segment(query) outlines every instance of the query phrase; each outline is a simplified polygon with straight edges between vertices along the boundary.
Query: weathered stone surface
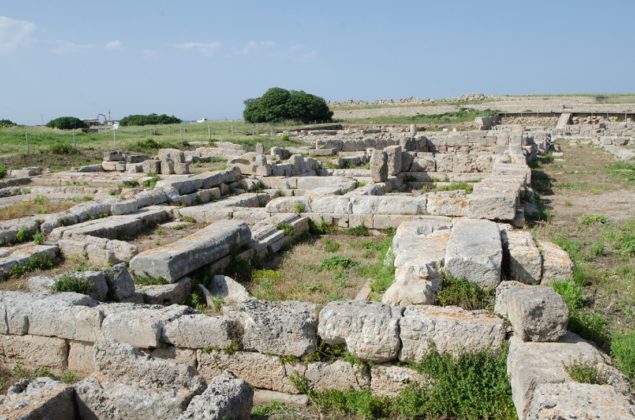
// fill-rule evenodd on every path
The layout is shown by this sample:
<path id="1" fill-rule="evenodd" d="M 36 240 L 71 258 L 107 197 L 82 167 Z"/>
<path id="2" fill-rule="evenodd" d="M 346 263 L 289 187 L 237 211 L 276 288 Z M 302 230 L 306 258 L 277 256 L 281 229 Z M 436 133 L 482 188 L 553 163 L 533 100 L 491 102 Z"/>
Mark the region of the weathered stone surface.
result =
<path id="1" fill-rule="evenodd" d="M 66 363 L 68 352 L 68 346 L 66 341 L 60 338 L 48 337 L 43 337 L 28 335 L 22 336 L 0 335 L 0 359 L 5 366 L 12 368 L 18 361 L 25 366 L 34 366 L 45 367 L 57 372 L 61 371 L 66 367 Z"/>
<path id="2" fill-rule="evenodd" d="M 608 385 L 598 385 L 579 383 L 567 382 L 563 383 L 551 383 L 541 384 L 536 387 L 531 403 L 527 410 L 526 419 L 635 419 L 635 405 L 631 399 L 624 395 L 619 393 L 612 387 Z"/>
<path id="3" fill-rule="evenodd" d="M 247 244 L 251 237 L 250 230 L 245 223 L 234 221 L 219 221 L 171 244 L 146 251 L 139 254 L 130 261 L 130 269 L 136 274 L 162 278 L 170 282 L 174 282 L 200 267 L 214 262 L 229 254 L 233 249 Z"/>
<path id="4" fill-rule="evenodd" d="M 235 319 L 241 324 L 243 331 L 242 343 L 245 350 L 251 350 L 269 354 L 284 355 L 291 355 L 299 357 L 310 353 L 316 349 L 317 341 L 316 331 L 317 323 L 316 305 L 302 302 L 286 301 L 275 302 L 255 300 L 246 301 L 234 307 L 227 306 L 223 308 L 227 315 Z"/>
<path id="5" fill-rule="evenodd" d="M 150 304 L 170 305 L 171 304 L 185 304 L 191 295 L 191 280 L 189 277 L 185 277 L 174 283 L 162 285 L 156 285 L 140 286 L 137 290 L 137 292 L 143 295 L 144 302 Z"/>
<path id="6" fill-rule="evenodd" d="M 557 245 L 551 242 L 545 241 L 540 241 L 537 243 L 542 254 L 543 264 L 543 271 L 541 284 L 548 284 L 555 280 L 568 278 L 573 273 L 573 263 L 566 251 L 565 251 Z"/>
<path id="7" fill-rule="evenodd" d="M 384 214 L 407 215 L 414 215 L 426 213 L 426 196 L 373 196 L 367 195 L 365 196 L 355 196 L 350 199 L 351 209 L 346 212 L 358 215 L 380 215 Z M 317 212 L 313 205 L 312 211 Z M 337 213 L 336 210 L 330 213 Z"/>
<path id="8" fill-rule="evenodd" d="M 309 402 L 307 395 L 294 395 L 276 391 L 257 389 L 254 392 L 253 402 L 255 406 L 269 404 L 275 402 L 292 406 L 306 407 Z"/>
<path id="9" fill-rule="evenodd" d="M 135 294 L 135 286 L 133 280 L 128 271 L 127 267 L 124 263 L 120 263 L 105 271 L 107 284 L 109 289 L 109 295 L 115 300 L 121 301 L 129 298 Z"/>
<path id="10" fill-rule="evenodd" d="M 370 160 L 371 175 L 372 181 L 376 183 L 385 182 L 388 176 L 387 153 L 382 150 L 373 150 Z"/>
<path id="11" fill-rule="evenodd" d="M 308 364 L 305 375 L 312 389 L 319 392 L 331 389 L 344 390 L 351 389 L 361 389 L 370 385 L 370 377 L 363 367 L 359 366 L 341 360 L 337 360 L 331 363 L 323 362 L 315 362 Z"/>
<path id="12" fill-rule="evenodd" d="M 206 390 L 201 394 L 194 397 L 188 406 L 187 410 L 178 418 L 182 420 L 189 419 L 240 419 L 247 419 L 251 418 L 251 411 L 253 404 L 253 390 L 251 386 L 243 380 L 238 378 L 232 373 L 227 371 L 215 377 L 210 381 Z"/>
<path id="13" fill-rule="evenodd" d="M 447 247 L 445 262 L 445 266 L 449 274 L 456 278 L 464 278 L 478 284 L 483 287 L 496 287 L 501 281 L 502 248 L 499 227 L 494 223 L 486 220 L 460 219 L 454 223 Z"/>
<path id="14" fill-rule="evenodd" d="M 566 333 L 569 312 L 566 305 L 560 296 L 551 287 L 535 286 L 526 286 L 522 283 L 513 281 L 501 282 L 496 291 L 496 299 L 495 312 L 509 320 L 515 335 L 523 341 L 556 341 Z"/>
<path id="15" fill-rule="evenodd" d="M 31 258 L 45 258 L 53 260 L 57 257 L 59 250 L 58 245 L 39 245 L 27 244 L 12 249 L 12 252 L 5 256 L 0 256 L 0 279 L 3 279 L 9 276 L 12 270 L 17 266 L 27 264 Z"/>
<path id="16" fill-rule="evenodd" d="M 229 370 L 246 381 L 254 387 L 296 394 L 298 391 L 288 377 L 291 373 L 303 376 L 306 368 L 303 364 L 291 365 L 282 363 L 278 357 L 252 352 L 236 352 L 230 355 L 222 351 L 207 351 L 197 350 L 198 372 L 208 381 L 220 374 L 225 370 Z"/>
<path id="17" fill-rule="evenodd" d="M 406 387 L 410 385 L 424 386 L 430 383 L 428 378 L 414 370 L 406 367 L 387 365 L 373 365 L 370 372 L 371 380 L 370 387 L 374 395 L 385 396 L 395 396 Z"/>
<path id="18" fill-rule="evenodd" d="M 400 146 L 389 146 L 384 149 L 387 155 L 388 176 L 394 176 L 398 175 L 401 171 L 401 164 L 402 150 Z"/>
<path id="19" fill-rule="evenodd" d="M 569 332 L 557 342 L 524 342 L 515 337 L 511 337 L 507 365 L 507 371 L 510 378 L 512 389 L 512 396 L 519 418 L 526 418 L 528 410 L 531 405 L 535 390 L 543 384 L 559 384 L 573 382 L 567 371 L 567 367 L 575 363 L 589 365 L 597 369 L 598 373 L 607 384 L 614 388 L 617 393 L 627 395 L 631 392 L 628 382 L 620 372 L 608 363 L 608 357 L 603 354 L 592 344 Z M 539 399 L 536 408 L 542 406 Z"/>
<path id="20" fill-rule="evenodd" d="M 399 324 L 401 341 L 402 345 L 399 358 L 402 362 L 419 361 L 433 345 L 439 353 L 448 353 L 456 355 L 469 352 L 488 351 L 499 351 L 505 337 L 505 330 L 503 321 L 499 318 L 490 315 L 483 311 L 467 311 L 457 307 L 415 306 L 409 306 L 405 310 Z"/>
<path id="21" fill-rule="evenodd" d="M 399 333 L 399 321 L 401 314 L 400 309 L 379 303 L 373 302 L 347 301 L 349 302 L 330 302 L 320 311 L 318 333 L 323 340 L 329 344 L 346 344 L 350 353 L 364 360 L 380 363 L 396 359 L 400 348 Z"/>
<path id="22" fill-rule="evenodd" d="M 219 316 L 215 317 L 199 314 L 191 314 L 182 316 L 165 324 L 163 331 L 163 336 L 166 341 L 177 347 L 182 347 L 194 349 L 207 348 L 224 349 L 230 346 L 233 340 L 238 338 L 236 322 L 228 317 Z"/>
<path id="23" fill-rule="evenodd" d="M 99 333 L 103 316 L 99 309 L 95 307 L 97 302 L 85 295 L 74 293 L 65 292 L 52 295 L 32 302 L 28 311 L 29 334 L 44 336 L 51 336 L 69 339 L 88 340 L 95 340 Z"/>
<path id="24" fill-rule="evenodd" d="M 171 346 L 162 347 L 153 349 L 147 354 L 156 359 L 164 359 L 180 364 L 182 364 L 196 368 L 197 366 L 196 350 L 183 348 L 178 348 Z"/>
<path id="25" fill-rule="evenodd" d="M 253 298 L 243 286 L 228 276 L 220 275 L 215 275 L 212 280 L 210 286 L 210 292 L 213 296 L 222 297 L 224 304 L 235 304 L 244 302 Z"/>
<path id="26" fill-rule="evenodd" d="M 93 342 L 71 341 L 69 342 L 68 363 L 68 370 L 77 374 L 84 375 L 88 375 L 94 372 L 93 346 Z"/>
<path id="27" fill-rule="evenodd" d="M 529 284 L 539 284 L 542 276 L 542 257 L 529 231 L 508 230 L 500 232 L 503 240 L 505 255 L 508 259 L 509 265 L 509 274 L 511 279 L 520 281 Z"/>
<path id="28" fill-rule="evenodd" d="M 71 419 L 76 417 L 73 386 L 45 377 L 41 377 L 20 382 L 9 389 L 6 397 L 0 397 L 0 419 L 41 419 L 54 420 Z"/>
<path id="29" fill-rule="evenodd" d="M 56 283 L 56 279 L 52 277 L 44 276 L 35 276 L 37 277 L 32 277 L 27 280 L 28 289 L 32 292 L 43 293 L 47 294 L 51 293 L 51 289 L 54 285 Z"/>

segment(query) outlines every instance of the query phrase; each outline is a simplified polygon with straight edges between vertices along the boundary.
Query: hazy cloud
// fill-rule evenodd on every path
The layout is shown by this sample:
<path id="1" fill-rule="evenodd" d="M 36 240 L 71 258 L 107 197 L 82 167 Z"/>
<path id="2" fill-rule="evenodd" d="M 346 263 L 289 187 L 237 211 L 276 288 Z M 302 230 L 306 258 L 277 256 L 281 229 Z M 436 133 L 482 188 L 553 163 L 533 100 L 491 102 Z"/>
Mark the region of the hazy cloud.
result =
<path id="1" fill-rule="evenodd" d="M 12 19 L 4 16 L 0 16 L 0 53 L 9 53 L 19 49 L 28 47 L 33 41 L 33 34 L 36 29 L 36 25 L 31 22 Z"/>
<path id="2" fill-rule="evenodd" d="M 116 50 L 120 50 L 122 47 L 122 43 L 118 40 L 113 40 L 108 42 L 104 45 L 104 49 L 113 51 Z"/>
<path id="3" fill-rule="evenodd" d="M 217 41 L 213 41 L 211 42 L 193 42 L 179 43 L 174 45 L 176 49 L 187 50 L 196 50 L 201 54 L 207 56 L 212 56 L 222 45 L 222 43 Z"/>
<path id="4" fill-rule="evenodd" d="M 244 55 L 248 55 L 258 51 L 266 50 L 270 51 L 277 47 L 276 43 L 272 41 L 249 41 L 239 52 Z"/>
<path id="5" fill-rule="evenodd" d="M 55 40 L 46 42 L 51 46 L 49 51 L 54 54 L 67 54 L 78 53 L 82 51 L 94 48 L 95 44 L 85 44 L 62 40 Z"/>

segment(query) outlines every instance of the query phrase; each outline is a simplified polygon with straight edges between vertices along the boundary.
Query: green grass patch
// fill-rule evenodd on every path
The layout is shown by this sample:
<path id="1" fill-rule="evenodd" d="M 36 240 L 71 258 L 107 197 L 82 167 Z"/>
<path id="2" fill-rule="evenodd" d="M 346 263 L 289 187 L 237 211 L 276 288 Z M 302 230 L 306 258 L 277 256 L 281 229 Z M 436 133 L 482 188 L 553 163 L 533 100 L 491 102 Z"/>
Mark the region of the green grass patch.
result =
<path id="1" fill-rule="evenodd" d="M 582 383 L 601 385 L 607 383 L 600 375 L 597 369 L 593 364 L 580 361 L 576 361 L 566 367 L 566 371 L 573 380 L 577 382 Z"/>
<path id="2" fill-rule="evenodd" d="M 494 299 L 495 289 L 486 289 L 482 288 L 477 284 L 462 278 L 454 278 L 450 276 L 444 276 L 442 288 L 437 297 L 437 304 L 444 306 L 458 306 L 467 310 L 474 310 L 491 308 Z"/>
<path id="3" fill-rule="evenodd" d="M 343 230 L 343 233 L 354 236 L 369 236 L 369 231 L 367 227 L 363 225 L 353 227 L 349 228 Z"/>
<path id="4" fill-rule="evenodd" d="M 51 288 L 52 291 L 57 292 L 73 292 L 82 294 L 89 295 L 94 292 L 95 288 L 94 285 L 87 281 L 86 279 L 76 275 L 69 274 L 61 277 L 55 282 Z"/>
<path id="5" fill-rule="evenodd" d="M 124 188 L 135 188 L 140 186 L 139 182 L 135 180 L 125 180 L 121 183 L 121 187 Z"/>
<path id="6" fill-rule="evenodd" d="M 163 285 L 168 284 L 167 280 L 162 277 L 155 277 L 148 275 L 143 275 L 137 274 L 132 276 L 135 284 L 144 286 L 149 285 Z"/>
<path id="7" fill-rule="evenodd" d="M 611 346 L 611 353 L 618 368 L 635 384 L 635 331 L 631 331 L 627 333 L 617 333 L 612 337 Z"/>
<path id="8" fill-rule="evenodd" d="M 45 254 L 35 254 L 24 263 L 15 265 L 10 268 L 8 277 L 19 277 L 29 272 L 40 270 L 45 270 L 54 267 L 56 262 L 55 258 L 49 256 Z"/>
<path id="9" fill-rule="evenodd" d="M 392 116 L 379 116 L 363 118 L 345 119 L 348 122 L 362 124 L 412 124 L 435 125 L 442 125 L 459 124 L 473 121 L 476 117 L 484 117 L 497 115 L 499 111 L 490 109 L 482 110 L 478 110 L 466 108 L 462 108 L 457 111 L 438 114 L 417 114 L 413 116 L 396 115 Z"/>
<path id="10" fill-rule="evenodd" d="M 472 193 L 473 189 L 473 184 L 465 182 L 460 182 L 456 183 L 451 183 L 447 185 L 442 185 L 435 188 L 436 191 L 449 191 L 462 190 L 466 192 L 468 194 Z"/>
<path id="11" fill-rule="evenodd" d="M 324 240 L 324 250 L 327 252 L 333 253 L 338 251 L 340 249 L 341 245 L 338 241 L 333 240 L 328 238 Z"/>
<path id="12" fill-rule="evenodd" d="M 320 266 L 323 269 L 329 270 L 342 269 L 349 269 L 358 266 L 359 262 L 347 257 L 344 257 L 336 255 L 327 258 L 323 260 Z"/>
<path id="13" fill-rule="evenodd" d="M 590 215 L 584 215 L 580 217 L 580 223 L 584 225 L 599 224 L 606 224 L 608 221 L 606 217 L 602 215 L 588 214 Z"/>
<path id="14" fill-rule="evenodd" d="M 277 229 L 283 231 L 285 235 L 289 237 L 293 237 L 295 234 L 295 227 L 287 223 L 281 223 L 277 225 Z"/>
<path id="15" fill-rule="evenodd" d="M 616 162 L 607 165 L 606 168 L 609 173 L 613 176 L 628 182 L 635 182 L 635 163 Z"/>

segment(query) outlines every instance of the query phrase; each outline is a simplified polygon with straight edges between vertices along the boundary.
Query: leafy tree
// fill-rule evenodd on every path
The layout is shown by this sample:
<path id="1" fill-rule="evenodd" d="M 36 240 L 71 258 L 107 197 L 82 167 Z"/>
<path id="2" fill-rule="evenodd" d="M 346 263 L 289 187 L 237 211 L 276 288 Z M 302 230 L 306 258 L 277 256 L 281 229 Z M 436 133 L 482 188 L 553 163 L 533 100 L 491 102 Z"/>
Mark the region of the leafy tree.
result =
<path id="1" fill-rule="evenodd" d="M 8 119 L 0 119 L 0 128 L 16 126 L 16 123 Z"/>
<path id="2" fill-rule="evenodd" d="M 89 127 L 85 122 L 78 118 L 70 116 L 63 116 L 65 117 L 60 117 L 52 120 L 47 123 L 46 126 L 51 128 L 66 129 L 84 129 Z"/>
<path id="3" fill-rule="evenodd" d="M 245 109 L 243 113 L 244 119 L 248 122 L 254 123 L 271 122 L 279 122 L 287 120 L 291 120 L 306 123 L 316 121 L 320 122 L 331 121 L 333 114 L 323 98 L 301 91 L 289 91 L 278 87 L 274 87 L 266 91 L 261 97 L 249 99 L 245 100 Z"/>
<path id="4" fill-rule="evenodd" d="M 129 115 L 121 119 L 119 123 L 123 126 L 137 126 L 150 125 L 173 124 L 177 124 L 182 122 L 181 119 L 174 116 L 169 116 L 165 114 L 161 114 L 151 113 L 152 114 L 145 115 L 137 114 Z"/>

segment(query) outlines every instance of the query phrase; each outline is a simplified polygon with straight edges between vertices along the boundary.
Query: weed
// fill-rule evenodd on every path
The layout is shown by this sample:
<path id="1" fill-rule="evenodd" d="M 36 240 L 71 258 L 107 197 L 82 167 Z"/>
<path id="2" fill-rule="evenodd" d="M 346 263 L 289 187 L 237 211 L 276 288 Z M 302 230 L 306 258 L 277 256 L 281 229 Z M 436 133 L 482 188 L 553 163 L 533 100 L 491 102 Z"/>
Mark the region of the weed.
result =
<path id="1" fill-rule="evenodd" d="M 121 184 L 121 188 L 135 188 L 140 186 L 139 182 L 135 180 L 123 180 Z"/>
<path id="2" fill-rule="evenodd" d="M 593 364 L 587 362 L 577 361 L 572 363 L 568 366 L 566 366 L 566 370 L 570 377 L 575 381 L 581 383 L 593 384 L 600 385 L 607 383 L 600 375 L 597 369 Z"/>
<path id="3" fill-rule="evenodd" d="M 54 144 L 49 148 L 48 152 L 52 154 L 61 155 L 75 155 L 80 153 L 79 149 L 76 147 L 71 145 L 63 144 Z"/>
<path id="4" fill-rule="evenodd" d="M 252 418 L 255 417 L 263 417 L 268 418 L 273 415 L 279 412 L 285 411 L 289 408 L 286 404 L 275 401 L 269 403 L 261 405 L 255 406 L 252 410 L 251 414 Z"/>
<path id="5" fill-rule="evenodd" d="M 295 234 L 295 227 L 287 223 L 281 223 L 277 225 L 277 229 L 283 231 L 285 235 L 289 237 L 293 237 Z"/>
<path id="6" fill-rule="evenodd" d="M 275 293 L 274 288 L 275 283 L 283 280 L 282 273 L 274 270 L 266 269 L 252 271 L 252 281 L 255 286 L 252 290 L 252 292 L 256 298 L 266 300 L 279 300 L 279 296 Z"/>
<path id="7" fill-rule="evenodd" d="M 213 296 L 212 299 L 212 306 L 214 311 L 216 312 L 220 312 L 225 302 L 224 303 L 224 298 L 221 296 Z"/>
<path id="8" fill-rule="evenodd" d="M 629 182 L 635 182 L 635 163 L 616 162 L 610 164 L 606 166 L 607 171 L 612 175 L 619 178 L 623 179 Z"/>
<path id="9" fill-rule="evenodd" d="M 635 331 L 631 331 L 627 333 L 621 333 L 615 334 L 612 338 L 610 349 L 617 366 L 631 381 L 635 381 Z"/>
<path id="10" fill-rule="evenodd" d="M 193 217 L 189 216 L 183 216 L 182 219 L 182 221 L 189 223 L 196 223 L 196 221 Z"/>
<path id="11" fill-rule="evenodd" d="M 36 254 L 23 263 L 14 265 L 10 269 L 8 277 L 19 277 L 28 272 L 34 271 L 39 269 L 43 270 L 51 268 L 55 265 L 56 260 L 52 257 L 46 254 Z"/>
<path id="12" fill-rule="evenodd" d="M 203 297 L 196 291 L 191 294 L 190 299 L 190 306 L 200 312 L 205 312 L 207 308 L 207 306 L 204 301 Z"/>
<path id="13" fill-rule="evenodd" d="M 330 239 L 325 239 L 324 242 L 324 251 L 332 253 L 337 252 L 340 248 L 341 244 L 337 241 Z"/>
<path id="14" fill-rule="evenodd" d="M 466 192 L 467 194 L 471 194 L 473 190 L 473 184 L 465 182 L 461 182 L 457 183 L 452 183 L 450 184 L 437 187 L 436 188 L 437 191 L 445 191 L 462 190 Z"/>
<path id="15" fill-rule="evenodd" d="M 605 216 L 601 215 L 590 214 L 590 215 L 582 215 L 579 221 L 580 223 L 585 225 L 598 224 L 606 224 L 607 220 Z"/>
<path id="16" fill-rule="evenodd" d="M 322 269 L 333 270 L 338 268 L 347 269 L 355 267 L 359 265 L 359 262 L 346 257 L 336 256 L 329 257 L 322 261 L 321 266 Z"/>
<path id="17" fill-rule="evenodd" d="M 322 235 L 331 233 L 336 229 L 332 225 L 327 223 L 323 220 L 319 223 L 314 222 L 312 219 L 309 219 L 309 230 L 310 234 L 315 235 Z"/>
<path id="18" fill-rule="evenodd" d="M 570 279 L 568 280 L 558 280 L 551 283 L 550 285 L 562 298 L 569 309 L 570 313 L 583 306 L 584 300 L 582 286 Z"/>
<path id="19" fill-rule="evenodd" d="M 606 318 L 594 310 L 584 308 L 569 313 L 569 329 L 579 335 L 583 338 L 594 341 L 599 346 L 605 349 L 610 345 L 610 337 Z"/>
<path id="20" fill-rule="evenodd" d="M 605 251 L 605 247 L 603 242 L 598 242 L 596 243 L 595 243 L 591 246 L 589 251 L 591 256 L 594 257 L 598 257 L 604 255 Z"/>
<path id="21" fill-rule="evenodd" d="M 163 285 L 168 284 L 167 280 L 162 277 L 155 277 L 148 275 L 135 274 L 137 275 L 133 275 L 134 283 L 140 285 Z"/>
<path id="22" fill-rule="evenodd" d="M 369 236 L 369 231 L 367 227 L 363 225 L 359 225 L 351 228 L 344 229 L 344 233 L 349 235 L 356 236 Z"/>
<path id="23" fill-rule="evenodd" d="M 306 207 L 304 203 L 300 201 L 297 201 L 294 205 L 294 209 L 297 214 L 300 214 L 305 211 Z"/>
<path id="24" fill-rule="evenodd" d="M 7 172 L 5 165 L 2 163 L 0 163 L 0 179 L 1 179 L 5 177 Z"/>
<path id="25" fill-rule="evenodd" d="M 89 282 L 84 278 L 77 275 L 64 275 L 55 282 L 51 288 L 52 291 L 57 292 L 74 292 L 89 295 L 94 292 L 95 288 L 94 285 Z"/>
<path id="26" fill-rule="evenodd" d="M 443 287 L 437 296 L 437 303 L 443 306 L 458 306 L 468 310 L 484 309 L 492 305 L 494 294 L 494 289 L 482 289 L 479 285 L 464 278 L 454 278 L 450 276 L 445 276 L 443 280 Z"/>
<path id="27" fill-rule="evenodd" d="M 78 378 L 76 374 L 71 371 L 67 370 L 65 370 L 62 374 L 60 378 L 64 383 L 72 383 L 77 382 Z"/>

